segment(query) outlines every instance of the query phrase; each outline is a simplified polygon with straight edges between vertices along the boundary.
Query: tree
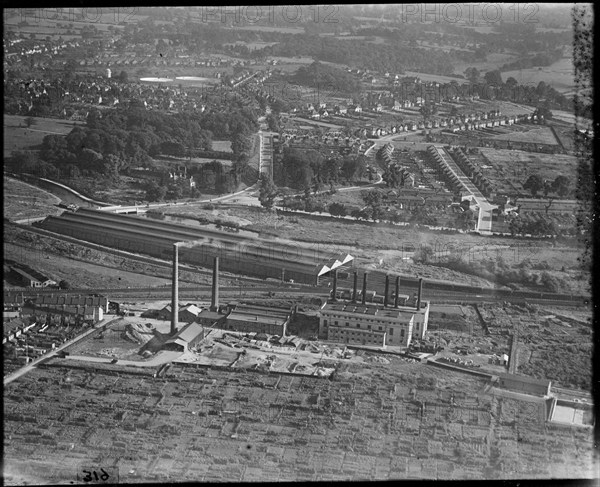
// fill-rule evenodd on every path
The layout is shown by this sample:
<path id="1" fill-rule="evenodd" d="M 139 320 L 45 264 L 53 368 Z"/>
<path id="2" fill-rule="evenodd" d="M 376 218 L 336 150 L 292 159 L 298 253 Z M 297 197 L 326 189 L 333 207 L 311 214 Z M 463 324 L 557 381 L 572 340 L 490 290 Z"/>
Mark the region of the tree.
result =
<path id="1" fill-rule="evenodd" d="M 346 216 L 347 212 L 346 206 L 340 203 L 338 203 L 334 202 L 329 205 L 328 209 L 330 214 L 334 216 Z"/>
<path id="2" fill-rule="evenodd" d="M 570 192 L 570 183 L 567 177 L 563 175 L 558 175 L 555 179 L 551 185 L 552 191 L 556 192 L 559 196 L 564 197 Z"/>
<path id="3" fill-rule="evenodd" d="M 69 282 L 65 280 L 61 280 L 58 285 L 59 287 L 59 289 L 70 289 L 70 284 Z"/>
<path id="4" fill-rule="evenodd" d="M 494 70 L 486 73 L 484 77 L 486 82 L 491 85 L 496 86 L 502 86 L 503 83 L 501 73 L 499 70 Z"/>
<path id="5" fill-rule="evenodd" d="M 523 188 L 531 192 L 532 196 L 536 196 L 538 192 L 544 188 L 544 182 L 540 175 L 536 174 L 531 174 L 523 185 Z"/>
<path id="6" fill-rule="evenodd" d="M 146 188 L 146 199 L 149 201 L 160 201 L 164 199 L 167 190 L 164 186 L 158 185 L 155 181 L 152 180 L 148 182 Z"/>
<path id="7" fill-rule="evenodd" d="M 277 197 L 278 193 L 277 189 L 270 177 L 264 174 L 261 174 L 259 182 L 259 200 L 262 206 L 270 210 L 273 207 L 276 196 Z"/>
<path id="8" fill-rule="evenodd" d="M 474 84 L 478 81 L 480 74 L 480 73 L 478 69 L 474 67 L 469 67 L 465 70 L 464 74 L 466 79 L 467 79 L 472 83 L 470 84 Z"/>
<path id="9" fill-rule="evenodd" d="M 118 77 L 119 81 L 123 83 L 127 83 L 128 81 L 128 74 L 126 71 L 122 70 L 119 75 Z"/>
<path id="10" fill-rule="evenodd" d="M 460 229 L 465 230 L 469 230 L 473 229 L 475 225 L 474 214 L 473 210 L 467 209 L 457 215 L 456 226 Z"/>
<path id="11" fill-rule="evenodd" d="M 518 81 L 513 77 L 508 77 L 506 81 L 506 85 L 510 88 L 512 89 L 518 86 Z"/>
<path id="12" fill-rule="evenodd" d="M 27 128 L 29 128 L 37 123 L 37 120 L 33 117 L 27 117 L 24 119 L 25 125 L 26 123 Z"/>

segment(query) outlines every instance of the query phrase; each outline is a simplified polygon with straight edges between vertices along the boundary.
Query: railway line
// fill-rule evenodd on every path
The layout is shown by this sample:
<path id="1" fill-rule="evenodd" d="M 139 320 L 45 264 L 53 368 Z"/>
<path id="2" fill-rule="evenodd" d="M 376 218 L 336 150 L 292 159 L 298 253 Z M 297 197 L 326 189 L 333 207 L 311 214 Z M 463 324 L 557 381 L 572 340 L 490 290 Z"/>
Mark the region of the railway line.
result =
<path id="1" fill-rule="evenodd" d="M 517 304 L 550 304 L 558 306 L 586 306 L 574 297 L 566 296 L 559 300 L 554 298 L 536 297 L 524 297 L 517 295 L 508 296 L 473 294 L 467 294 L 456 291 L 439 291 L 423 288 L 423 299 L 435 304 L 457 304 L 510 302 Z M 4 302 L 8 303 L 42 294 L 69 294 L 73 295 L 92 294 L 100 294 L 108 296 L 112 300 L 131 298 L 155 300 L 171 299 L 171 289 L 169 285 L 161 287 L 127 288 L 110 289 L 104 288 L 89 289 L 10 291 L 4 292 Z M 261 285 L 255 285 L 221 286 L 220 291 L 223 295 L 251 297 L 267 294 L 274 298 L 293 295 L 313 295 L 324 298 L 329 295 L 331 288 L 323 286 L 305 286 L 279 283 L 281 284 L 267 284 Z M 179 287 L 180 298 L 198 299 L 201 295 L 203 299 L 209 299 L 211 289 L 209 285 Z M 413 289 L 400 288 L 400 294 L 409 294 Z"/>
<path id="2" fill-rule="evenodd" d="M 49 217 L 39 226 L 57 236 L 104 246 L 122 252 L 142 253 L 152 257 L 139 257 L 148 261 L 165 266 L 169 265 L 174 242 L 186 242 L 180 249 L 180 261 L 183 269 L 206 273 L 215 255 L 221 257 L 221 270 L 235 275 L 227 278 L 244 281 L 244 285 L 261 286 L 256 292 L 316 294 L 327 296 L 331 285 L 331 277 L 327 275 L 318 278 L 319 269 L 327 262 L 331 261 L 332 255 L 316 248 L 300 244 L 273 241 L 243 234 L 226 232 L 204 227 L 194 227 L 125 215 L 119 215 L 93 210 L 81 209 L 76 212 L 68 212 L 59 217 Z M 425 279 L 424 298 L 434 302 L 496 302 L 500 301 L 542 303 L 558 303 L 580 306 L 589 305 L 590 296 L 530 291 L 519 291 L 506 288 L 487 288 L 432 279 Z M 361 279 L 364 272 L 368 273 L 368 288 L 380 295 L 384 292 L 386 272 L 377 270 L 356 269 Z M 418 277 L 400 274 L 402 294 L 412 294 L 418 287 Z M 338 288 L 352 289 L 351 269 L 342 267 L 338 280 Z M 154 288 L 142 290 L 120 290 L 121 295 L 142 294 L 149 296 L 162 293 Z M 293 283 L 307 285 L 295 290 L 284 287 Z M 115 290 L 86 291 L 113 294 Z M 277 285 L 269 284 L 268 280 L 277 281 Z M 192 288 L 198 292 L 202 286 Z M 163 292 L 168 293 L 171 288 L 166 288 Z"/>

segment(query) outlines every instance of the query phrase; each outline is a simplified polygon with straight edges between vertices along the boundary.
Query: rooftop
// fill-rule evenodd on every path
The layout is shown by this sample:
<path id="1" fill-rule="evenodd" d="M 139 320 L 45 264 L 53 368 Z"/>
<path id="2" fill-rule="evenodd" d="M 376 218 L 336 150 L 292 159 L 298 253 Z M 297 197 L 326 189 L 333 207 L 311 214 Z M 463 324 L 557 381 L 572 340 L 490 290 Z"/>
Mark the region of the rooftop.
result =
<path id="1" fill-rule="evenodd" d="M 30 301 L 37 306 L 60 306 L 64 305 L 69 306 L 99 306 L 106 307 L 108 300 L 106 296 L 78 295 L 48 295 L 42 294 L 30 298 L 26 298 L 26 301 Z"/>
<path id="2" fill-rule="evenodd" d="M 276 308 L 253 305 L 239 304 L 234 307 L 234 312 L 242 314 L 253 314 L 265 316 L 279 317 L 285 319 L 291 314 L 291 310 L 286 308 Z"/>
<path id="3" fill-rule="evenodd" d="M 52 281 L 48 277 L 28 267 L 24 266 L 11 266 L 12 270 L 17 273 L 29 280 L 38 282 L 42 283 L 48 281 Z"/>
<path id="4" fill-rule="evenodd" d="M 203 332 L 203 326 L 197 323 L 192 322 L 183 327 L 174 337 L 168 340 L 168 342 L 176 342 L 180 345 L 182 343 L 176 340 L 182 340 L 186 343 L 190 342 L 199 335 Z"/>
<path id="5" fill-rule="evenodd" d="M 369 304 L 364 304 L 337 302 L 328 302 L 320 309 L 327 311 L 334 312 L 336 311 L 341 312 L 393 318 L 399 318 L 404 314 L 408 313 L 413 314 L 417 312 L 416 307 L 402 306 L 397 307 L 399 308 L 379 306 L 368 303 Z"/>
<path id="6" fill-rule="evenodd" d="M 501 380 L 516 381 L 523 383 L 537 385 L 541 385 L 546 387 L 552 382 L 548 379 L 538 379 L 531 377 L 520 375 L 511 374 L 505 373 L 499 373 L 498 376 Z"/>
<path id="7" fill-rule="evenodd" d="M 227 317 L 227 321 L 253 321 L 257 323 L 261 323 L 277 325 L 283 324 L 288 317 L 271 316 L 255 313 L 238 312 L 237 310 L 233 310 Z"/>

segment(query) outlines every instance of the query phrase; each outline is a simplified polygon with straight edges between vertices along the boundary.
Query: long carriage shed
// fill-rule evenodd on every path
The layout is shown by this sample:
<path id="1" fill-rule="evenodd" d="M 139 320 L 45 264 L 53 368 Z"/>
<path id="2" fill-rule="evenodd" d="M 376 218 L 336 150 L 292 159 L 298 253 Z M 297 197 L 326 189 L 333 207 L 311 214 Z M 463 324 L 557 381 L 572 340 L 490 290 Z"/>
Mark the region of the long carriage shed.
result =
<path id="1" fill-rule="evenodd" d="M 228 234 L 191 228 L 181 225 L 154 221 L 126 215 L 120 215 L 88 210 L 73 212 L 65 212 L 62 216 L 48 216 L 39 226 L 47 230 L 109 247 L 136 253 L 141 253 L 167 260 L 171 260 L 173 244 L 177 242 L 196 242 L 193 247 L 180 246 L 180 262 L 211 268 L 214 256 L 220 256 L 222 270 L 255 277 L 293 280 L 300 283 L 315 284 L 320 267 L 318 263 L 321 256 L 314 250 L 268 242 L 258 239 L 249 239 Z"/>

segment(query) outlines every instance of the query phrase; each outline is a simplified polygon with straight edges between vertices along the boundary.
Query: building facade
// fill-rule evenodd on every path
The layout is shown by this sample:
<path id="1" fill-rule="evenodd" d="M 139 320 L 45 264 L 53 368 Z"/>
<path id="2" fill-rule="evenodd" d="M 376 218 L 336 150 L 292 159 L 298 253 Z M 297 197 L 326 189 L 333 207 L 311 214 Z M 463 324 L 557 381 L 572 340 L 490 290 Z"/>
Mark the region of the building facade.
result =
<path id="1" fill-rule="evenodd" d="M 401 307 L 397 308 L 366 304 L 327 302 L 321 308 L 319 323 L 319 336 L 330 340 L 348 344 L 374 346 L 380 347 L 393 346 L 407 347 L 414 337 L 423 338 L 426 333 L 429 315 L 429 303 L 425 303 L 418 312 L 415 307 Z"/>

